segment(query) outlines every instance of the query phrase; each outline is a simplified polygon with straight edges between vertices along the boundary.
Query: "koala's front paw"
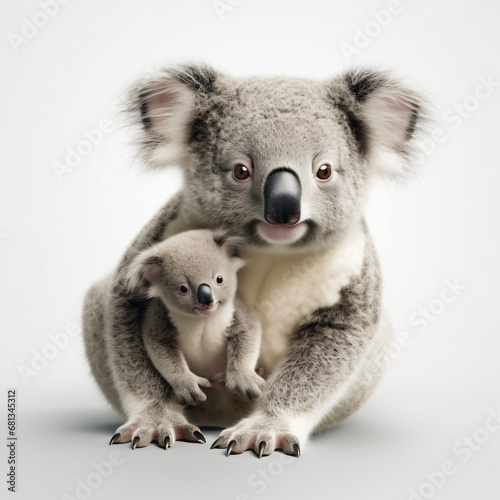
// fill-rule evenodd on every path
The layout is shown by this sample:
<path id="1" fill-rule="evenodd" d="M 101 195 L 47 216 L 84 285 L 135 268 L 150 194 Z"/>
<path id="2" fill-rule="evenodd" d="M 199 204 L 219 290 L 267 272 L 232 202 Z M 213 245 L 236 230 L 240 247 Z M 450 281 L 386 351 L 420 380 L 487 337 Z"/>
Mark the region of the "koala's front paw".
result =
<path id="1" fill-rule="evenodd" d="M 241 399 L 246 400 L 254 399 L 260 397 L 263 388 L 265 384 L 265 380 L 257 373 L 252 370 L 243 370 L 237 371 L 235 370 L 225 371 L 215 375 L 210 379 L 213 383 L 221 381 L 224 381 L 226 389 L 229 393 L 234 393 L 239 395 Z M 258 373 L 262 373 L 260 369 Z"/>
<path id="2" fill-rule="evenodd" d="M 298 457 L 300 456 L 301 448 L 299 439 L 291 430 L 290 426 L 286 420 L 271 419 L 256 415 L 243 420 L 235 426 L 223 430 L 217 440 L 212 444 L 211 448 L 226 448 L 227 457 L 231 454 L 239 454 L 249 449 L 253 449 L 259 457 L 270 455 L 274 450 L 279 449 L 283 450 L 286 454 Z"/>
<path id="3" fill-rule="evenodd" d="M 206 394 L 200 389 L 200 386 L 210 388 L 212 385 L 208 379 L 191 374 L 189 377 L 184 377 L 183 379 L 171 384 L 175 394 L 175 396 L 179 403 L 183 405 L 196 405 L 206 400 L 207 398 Z"/>
<path id="4" fill-rule="evenodd" d="M 132 449 L 140 448 L 148 446 L 152 441 L 156 441 L 160 447 L 167 449 L 172 446 L 177 439 L 183 439 L 192 442 L 206 442 L 205 438 L 198 427 L 190 424 L 181 416 L 172 414 L 171 418 L 167 418 L 157 421 L 146 416 L 128 421 L 116 430 L 109 444 L 118 444 L 127 443 L 132 441 Z"/>

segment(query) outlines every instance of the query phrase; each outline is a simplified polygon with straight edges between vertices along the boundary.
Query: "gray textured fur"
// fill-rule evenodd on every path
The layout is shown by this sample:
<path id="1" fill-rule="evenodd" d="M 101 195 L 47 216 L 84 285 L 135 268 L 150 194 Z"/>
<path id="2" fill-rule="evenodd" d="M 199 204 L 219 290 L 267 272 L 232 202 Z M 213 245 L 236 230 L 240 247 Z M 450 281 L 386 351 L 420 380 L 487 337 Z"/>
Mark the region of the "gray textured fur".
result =
<path id="1" fill-rule="evenodd" d="M 130 109 L 139 126 L 142 157 L 154 167 L 173 162 L 183 167 L 185 182 L 181 192 L 160 211 L 134 241 L 111 278 L 90 290 L 85 307 L 85 336 L 91 369 L 108 400 L 127 417 L 125 441 L 133 435 L 130 429 L 142 429 L 140 445 L 152 439 L 163 439 L 165 432 L 195 423 L 232 426 L 222 432 L 216 446 L 231 446 L 233 454 L 251 448 L 266 455 L 278 448 L 296 455 L 311 433 L 340 423 L 365 402 L 381 378 L 383 349 L 392 336 L 381 312 L 381 280 L 377 257 L 362 217 L 362 206 L 371 179 L 379 173 L 400 176 L 409 174 L 418 136 L 423 130 L 425 105 L 421 97 L 387 73 L 375 71 L 352 71 L 328 81 L 282 78 L 232 78 L 207 67 L 183 66 L 138 83 L 131 91 Z M 247 273 L 251 274 L 258 259 L 272 270 L 281 259 L 294 255 L 307 261 L 326 251 L 334 257 L 357 229 L 362 235 L 362 264 L 347 278 L 321 284 L 333 298 L 329 304 L 307 310 L 287 334 L 287 345 L 277 361 L 266 367 L 267 383 L 256 404 L 248 404 L 222 394 L 184 412 L 173 400 L 169 386 L 155 369 L 143 346 L 140 333 L 147 305 L 139 289 L 127 287 L 127 270 L 137 254 L 171 235 L 194 228 L 222 229 L 244 239 L 259 258 L 250 258 Z M 271 245 L 261 238 L 256 224 L 263 219 L 263 185 L 270 172 L 284 167 L 296 173 L 302 188 L 305 234 L 289 245 Z M 231 179 L 232 167 L 241 160 L 252 165 L 252 182 L 240 185 Z M 318 185 L 311 175 L 318 161 L 331 163 L 336 173 L 332 181 Z M 311 293 L 319 283 L 300 273 L 304 294 Z M 272 339 L 273 317 L 270 313 L 262 318 L 267 324 L 267 340 Z M 247 281 L 240 281 L 241 297 L 247 297 Z M 293 294 L 283 302 L 293 304 Z M 341 285 L 337 298 L 334 288 Z M 339 276 L 344 267 L 340 259 Z"/>
<path id="2" fill-rule="evenodd" d="M 207 230 L 194 230 L 184 232 L 163 241 L 140 253 L 129 267 L 129 287 L 135 289 L 144 288 L 144 293 L 152 298 L 145 315 L 142 331 L 146 352 L 157 370 L 171 386 L 179 403 L 193 405 L 206 400 L 206 396 L 200 387 L 211 387 L 211 382 L 225 382 L 226 390 L 239 395 L 244 400 L 253 399 L 260 396 L 264 380 L 255 373 L 260 344 L 260 326 L 256 317 L 237 296 L 237 272 L 245 263 L 239 256 L 242 242 L 234 238 L 227 238 Z M 205 283 L 211 287 L 215 302 L 219 309 L 209 316 L 200 316 L 194 309 L 199 305 L 196 293 L 198 286 Z M 202 368 L 197 368 L 196 363 L 190 364 L 181 345 L 189 346 L 189 354 L 202 359 Z M 229 307 L 235 311 L 220 321 L 221 310 Z M 186 295 L 181 295 L 178 288 L 185 283 L 190 289 Z M 218 275 L 223 277 L 223 283 L 219 285 L 215 282 Z M 196 336 L 195 328 L 201 329 L 203 334 Z M 205 341 L 211 344 L 202 349 Z"/>

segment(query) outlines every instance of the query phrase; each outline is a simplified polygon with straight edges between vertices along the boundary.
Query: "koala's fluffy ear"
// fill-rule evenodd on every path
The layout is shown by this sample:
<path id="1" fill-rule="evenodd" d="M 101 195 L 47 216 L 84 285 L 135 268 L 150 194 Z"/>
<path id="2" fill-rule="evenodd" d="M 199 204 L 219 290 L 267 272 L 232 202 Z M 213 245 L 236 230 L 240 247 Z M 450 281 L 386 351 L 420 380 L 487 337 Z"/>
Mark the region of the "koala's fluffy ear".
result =
<path id="1" fill-rule="evenodd" d="M 245 266 L 246 262 L 242 257 L 242 255 L 245 243 L 244 239 L 240 237 L 232 236 L 219 232 L 214 234 L 214 240 L 217 246 L 220 247 L 233 262 L 235 265 L 237 270 Z"/>
<path id="2" fill-rule="evenodd" d="M 184 147 L 188 140 L 189 127 L 195 105 L 197 95 L 206 94 L 214 91 L 214 83 L 218 75 L 216 71 L 206 66 L 187 65 L 176 68 L 164 70 L 157 75 L 140 81 L 130 89 L 128 110 L 130 115 L 135 123 L 139 122 L 139 133 L 140 151 L 146 163 L 152 166 L 162 166 L 174 163 L 181 159 L 184 151 Z"/>
<path id="3" fill-rule="evenodd" d="M 159 284 L 162 278 L 162 272 L 164 263 L 161 257 L 149 251 L 141 252 L 135 259 L 133 259 L 128 268 L 125 277 L 127 289 L 130 291 L 137 291 L 146 292 L 150 297 L 154 296 L 153 290 L 155 285 Z"/>
<path id="4" fill-rule="evenodd" d="M 364 70 L 350 70 L 341 79 L 341 84 L 344 88 L 340 94 L 347 94 L 347 99 L 336 94 L 337 104 L 345 113 L 361 154 L 368 156 L 370 162 L 376 170 L 394 176 L 405 176 L 411 172 L 412 164 L 415 160 L 418 133 L 422 131 L 426 121 L 427 112 L 423 97 L 413 90 L 407 87 L 387 72 Z"/>

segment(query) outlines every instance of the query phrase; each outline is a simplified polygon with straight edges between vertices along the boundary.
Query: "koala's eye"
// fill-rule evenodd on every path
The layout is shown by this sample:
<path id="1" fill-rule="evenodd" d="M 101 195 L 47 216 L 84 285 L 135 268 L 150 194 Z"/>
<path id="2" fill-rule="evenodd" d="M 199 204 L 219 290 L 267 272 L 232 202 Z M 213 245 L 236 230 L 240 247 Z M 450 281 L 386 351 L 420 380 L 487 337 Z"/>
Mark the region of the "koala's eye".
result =
<path id="1" fill-rule="evenodd" d="M 179 291 L 181 295 L 186 295 L 188 294 L 190 290 L 188 285 L 187 285 L 184 284 L 179 287 Z"/>
<path id="2" fill-rule="evenodd" d="M 317 171 L 316 176 L 317 179 L 321 182 L 325 182 L 329 180 L 332 176 L 332 166 L 326 163 L 322 165 L 321 165 Z"/>
<path id="3" fill-rule="evenodd" d="M 233 172 L 233 177 L 236 181 L 241 182 L 245 182 L 249 180 L 251 176 L 251 172 L 250 168 L 242 163 L 239 163 L 234 167 Z"/>
<path id="4" fill-rule="evenodd" d="M 224 280 L 222 276 L 220 275 L 216 277 L 216 282 L 218 285 L 222 285 L 224 282 Z"/>

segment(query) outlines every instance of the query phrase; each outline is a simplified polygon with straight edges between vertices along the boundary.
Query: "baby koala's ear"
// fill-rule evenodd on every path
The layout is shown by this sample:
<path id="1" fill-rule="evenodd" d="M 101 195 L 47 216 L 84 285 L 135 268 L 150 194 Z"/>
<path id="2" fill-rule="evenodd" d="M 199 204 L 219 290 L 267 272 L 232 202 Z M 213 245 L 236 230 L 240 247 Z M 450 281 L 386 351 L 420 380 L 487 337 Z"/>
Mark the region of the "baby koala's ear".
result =
<path id="1" fill-rule="evenodd" d="M 159 284 L 162 278 L 163 259 L 160 256 L 150 251 L 145 251 L 138 255 L 130 264 L 125 277 L 127 288 L 130 292 L 139 290 L 142 291 L 148 291 L 149 297 L 154 296 L 152 289 L 155 285 Z"/>
<path id="2" fill-rule="evenodd" d="M 243 252 L 245 244 L 244 239 L 240 237 L 227 235 L 222 233 L 215 233 L 214 240 L 218 247 L 222 249 L 233 263 L 237 270 L 245 266 L 246 262 L 242 257 Z"/>

